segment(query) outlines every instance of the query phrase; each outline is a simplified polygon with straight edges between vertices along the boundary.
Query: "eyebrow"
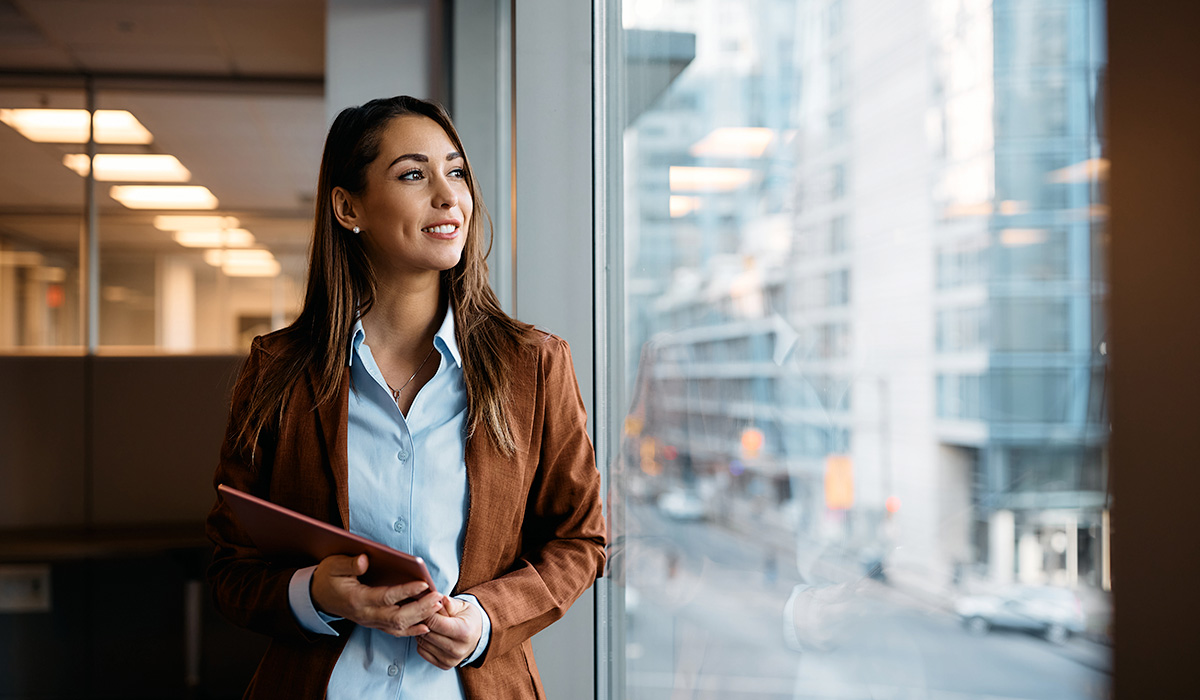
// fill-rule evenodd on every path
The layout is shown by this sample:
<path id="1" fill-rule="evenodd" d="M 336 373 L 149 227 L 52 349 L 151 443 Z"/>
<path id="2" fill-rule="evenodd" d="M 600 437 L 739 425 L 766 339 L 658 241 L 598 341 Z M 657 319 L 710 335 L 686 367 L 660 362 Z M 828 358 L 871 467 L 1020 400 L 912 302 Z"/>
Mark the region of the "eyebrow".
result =
<path id="1" fill-rule="evenodd" d="M 388 166 L 389 169 L 401 161 L 406 160 L 411 160 L 424 163 L 429 163 L 429 157 L 424 154 L 418 153 L 404 154 L 394 159 Z M 462 158 L 463 156 L 458 151 L 452 151 L 445 156 L 447 162 Z"/>

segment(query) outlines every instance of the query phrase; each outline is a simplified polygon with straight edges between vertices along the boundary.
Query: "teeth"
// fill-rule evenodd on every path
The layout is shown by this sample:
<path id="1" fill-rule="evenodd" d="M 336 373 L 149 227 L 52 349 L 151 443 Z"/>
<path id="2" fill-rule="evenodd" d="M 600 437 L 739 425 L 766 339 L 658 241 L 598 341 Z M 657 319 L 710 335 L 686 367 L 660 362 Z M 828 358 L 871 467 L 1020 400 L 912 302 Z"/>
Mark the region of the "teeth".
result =
<path id="1" fill-rule="evenodd" d="M 439 225 L 439 226 L 428 227 L 422 230 L 424 231 L 439 234 L 448 234 L 454 232 L 457 227 L 452 224 Z"/>

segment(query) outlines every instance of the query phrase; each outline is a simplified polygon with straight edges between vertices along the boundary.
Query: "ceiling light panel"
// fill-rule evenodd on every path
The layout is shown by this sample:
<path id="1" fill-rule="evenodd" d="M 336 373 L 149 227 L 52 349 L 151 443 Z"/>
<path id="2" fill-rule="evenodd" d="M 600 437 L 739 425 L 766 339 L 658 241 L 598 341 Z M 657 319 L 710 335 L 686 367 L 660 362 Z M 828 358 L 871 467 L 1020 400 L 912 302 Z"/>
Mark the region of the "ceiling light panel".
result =
<path id="1" fill-rule="evenodd" d="M 152 209 L 209 210 L 217 208 L 219 201 L 206 187 L 193 185 L 181 186 L 147 185 L 117 185 L 110 188 L 109 195 L 125 206 L 132 209 Z"/>
<path id="2" fill-rule="evenodd" d="M 245 248 L 255 244 L 255 237 L 247 229 L 227 229 L 225 230 L 197 231 L 176 231 L 173 236 L 174 240 L 181 245 L 186 247 L 207 248 Z"/>
<path id="3" fill-rule="evenodd" d="M 31 141 L 49 143 L 86 143 L 88 139 L 88 111 L 80 109 L 0 109 L 0 121 L 13 128 Z M 154 136 L 127 110 L 96 110 L 95 115 L 95 142 L 101 144 L 150 144 Z"/>
<path id="4" fill-rule="evenodd" d="M 231 277 L 276 277 L 281 271 L 281 265 L 276 259 L 238 262 L 226 262 L 220 267 L 223 273 Z"/>
<path id="5" fill-rule="evenodd" d="M 240 222 L 236 217 L 230 216 L 202 215 L 159 215 L 154 217 L 153 224 L 157 229 L 164 231 L 208 231 L 240 228 Z"/>
<path id="6" fill-rule="evenodd" d="M 95 158 L 95 177 L 97 181 L 116 182 L 188 182 L 191 178 L 191 174 L 175 156 L 160 154 L 97 154 Z M 91 167 L 87 154 L 68 154 L 63 157 L 63 164 L 82 176 L 86 176 Z"/>
<path id="7" fill-rule="evenodd" d="M 694 156 L 755 158 L 761 157 L 775 136 L 775 132 L 768 128 L 744 127 L 725 127 L 713 130 L 704 138 L 692 145 L 688 152 Z"/>
<path id="8" fill-rule="evenodd" d="M 754 174 L 754 170 L 738 168 L 671 166 L 669 170 L 670 191 L 675 192 L 723 192 L 735 190 L 749 182 Z"/>
<path id="9" fill-rule="evenodd" d="M 212 249 L 204 251 L 204 259 L 206 263 L 212 266 L 241 265 L 253 265 L 275 260 L 270 250 L 262 249 L 237 249 L 233 250 L 221 249 Z"/>

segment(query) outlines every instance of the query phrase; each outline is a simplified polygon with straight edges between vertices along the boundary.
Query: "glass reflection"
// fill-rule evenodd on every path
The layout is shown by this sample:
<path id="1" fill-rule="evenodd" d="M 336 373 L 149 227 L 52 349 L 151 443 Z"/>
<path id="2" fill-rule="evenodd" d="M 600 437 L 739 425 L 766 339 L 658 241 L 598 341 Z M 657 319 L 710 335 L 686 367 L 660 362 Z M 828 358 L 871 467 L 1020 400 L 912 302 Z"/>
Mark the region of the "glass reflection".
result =
<path id="1" fill-rule="evenodd" d="M 624 695 L 631 698 L 1107 697 L 1110 677 L 1104 319 L 1104 153 L 1098 95 L 1103 81 L 1103 4 L 1093 0 L 1042 2 L 1015 0 L 628 0 L 622 4 L 622 61 L 617 82 L 622 169 L 623 298 L 614 302 L 624 313 L 623 421 L 612 470 L 615 533 L 612 575 L 625 604 Z"/>

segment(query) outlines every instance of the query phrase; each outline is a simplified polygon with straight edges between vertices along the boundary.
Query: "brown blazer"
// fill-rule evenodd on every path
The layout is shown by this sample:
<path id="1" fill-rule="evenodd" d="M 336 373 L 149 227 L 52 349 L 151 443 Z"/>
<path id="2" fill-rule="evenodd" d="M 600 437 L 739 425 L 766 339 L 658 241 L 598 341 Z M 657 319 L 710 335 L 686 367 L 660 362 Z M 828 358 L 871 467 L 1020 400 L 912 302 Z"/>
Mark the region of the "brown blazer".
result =
<path id="1" fill-rule="evenodd" d="M 467 699 L 544 698 L 544 693 L 532 653 L 531 636 L 558 619 L 603 571 L 605 531 L 600 499 L 600 480 L 567 342 L 548 334 L 541 342 L 520 348 L 515 359 L 509 419 L 519 449 L 514 457 L 503 457 L 483 428 L 465 443 L 469 501 L 459 580 L 454 592 L 474 594 L 491 618 L 491 637 L 486 653 L 470 667 L 459 669 Z M 312 371 L 292 391 L 279 432 L 261 439 L 253 468 L 233 449 L 233 434 L 265 357 L 277 352 L 285 340 L 277 333 L 256 339 L 233 392 L 230 423 L 214 480 L 344 528 L 348 520 L 347 434 L 349 377 L 348 371 L 336 401 L 316 408 Z M 273 638 L 245 695 L 249 698 L 321 698 L 353 623 L 335 623 L 341 636 L 314 635 L 301 628 L 288 607 L 288 585 L 295 569 L 266 562 L 234 519 L 219 496 L 207 520 L 207 531 L 216 548 L 208 577 L 218 609 L 235 623 Z"/>

